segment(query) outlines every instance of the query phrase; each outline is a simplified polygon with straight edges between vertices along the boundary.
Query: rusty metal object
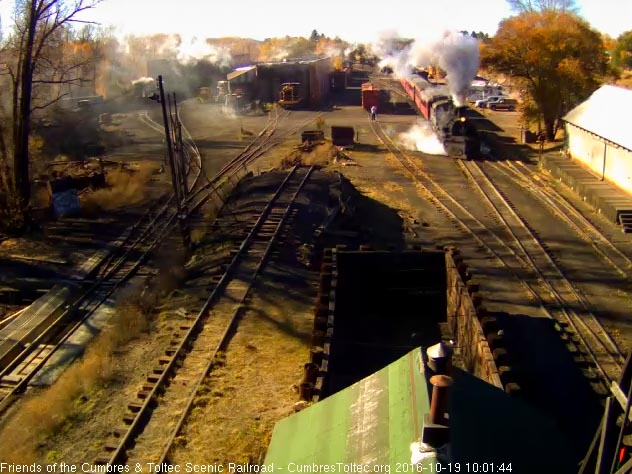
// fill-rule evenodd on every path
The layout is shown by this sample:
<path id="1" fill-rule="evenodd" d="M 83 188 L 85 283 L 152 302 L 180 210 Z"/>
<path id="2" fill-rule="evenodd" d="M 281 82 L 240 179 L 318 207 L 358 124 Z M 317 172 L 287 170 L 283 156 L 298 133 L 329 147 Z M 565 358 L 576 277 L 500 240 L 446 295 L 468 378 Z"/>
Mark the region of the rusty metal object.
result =
<path id="1" fill-rule="evenodd" d="M 445 413 L 447 405 L 447 399 L 450 386 L 454 383 L 451 377 L 444 375 L 436 375 L 430 378 L 430 382 L 433 386 L 430 411 L 430 423 L 442 425 L 446 424 Z"/>

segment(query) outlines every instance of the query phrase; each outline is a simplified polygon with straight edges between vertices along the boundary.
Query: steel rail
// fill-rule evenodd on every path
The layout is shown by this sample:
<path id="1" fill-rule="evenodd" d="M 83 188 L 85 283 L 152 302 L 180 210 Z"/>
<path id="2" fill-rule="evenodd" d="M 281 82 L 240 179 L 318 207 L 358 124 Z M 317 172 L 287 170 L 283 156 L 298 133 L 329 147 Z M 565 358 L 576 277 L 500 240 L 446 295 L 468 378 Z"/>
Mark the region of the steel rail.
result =
<path id="1" fill-rule="evenodd" d="M 27 374 L 23 375 L 20 381 L 8 391 L 0 391 L 0 416 L 16 398 L 16 395 L 25 391 L 29 382 L 72 334 L 107 298 L 113 291 L 130 278 L 160 241 L 175 225 L 176 210 L 172 208 L 160 227 L 155 229 L 147 228 L 124 253 L 107 273 L 107 278 L 112 278 L 126 262 L 125 258 L 130 255 L 139 243 L 152 231 L 155 237 L 147 250 L 140 255 L 140 259 L 133 264 L 106 293 L 84 317 L 63 334 L 61 338 L 45 356 L 36 364 L 31 366 L 32 370 Z M 236 175 L 238 171 L 277 144 L 268 145 L 264 148 L 276 129 L 280 120 L 288 116 L 290 112 L 275 110 L 274 116 L 269 117 L 267 125 L 251 143 L 246 147 L 247 153 L 241 152 L 226 165 L 210 180 L 217 184 Z M 71 312 L 87 299 L 85 294 L 71 305 L 56 319 L 10 363 L 13 371 L 42 344 L 54 338 L 60 337 L 56 328 L 68 319 Z M 194 189 L 202 173 L 201 156 L 196 146 L 189 146 L 198 163 L 197 172 L 189 186 L 189 201 L 196 193 Z M 187 210 L 189 215 L 199 209 L 217 190 L 218 186 L 212 188 L 201 200 Z M 146 113 L 139 116 L 141 121 L 158 132 L 163 133 L 165 128 L 154 122 Z M 104 275 L 89 290 L 98 289 L 107 279 Z M 175 208 L 174 195 L 168 198 L 168 204 Z M 130 239 L 133 231 L 130 231 L 123 241 L 127 243 Z M 303 125 L 298 125 L 283 135 L 288 135 Z M 11 371 L 3 370 L 0 377 L 8 375 Z M 208 185 L 198 188 L 198 191 L 208 190 Z M 318 115 L 307 120 L 307 124 L 316 119 Z M 195 145 L 187 129 L 186 131 L 191 143 Z M 103 258 L 109 261 L 108 266 L 112 259 L 111 255 Z M 138 222 L 131 226 L 135 229 L 140 227 Z M 158 219 L 153 219 L 154 225 L 159 225 Z M 256 141 L 261 142 L 254 148 Z"/>
<path id="2" fill-rule="evenodd" d="M 632 268 L 632 260 L 626 255 L 604 235 L 602 231 L 573 205 L 548 184 L 533 180 L 531 171 L 527 169 L 527 173 L 518 170 L 516 165 L 511 162 L 490 162 L 489 165 L 515 183 L 527 188 L 551 210 L 555 215 L 563 220 L 584 240 L 591 245 L 594 251 L 626 280 L 632 280 L 629 273 Z M 597 243 L 609 249 L 610 255 L 601 247 Z M 522 162 L 518 164 L 525 166 Z M 618 264 L 615 260 L 619 260 Z"/>
<path id="3" fill-rule="evenodd" d="M 581 339 L 584 346 L 591 356 L 602 376 L 609 384 L 611 380 L 603 368 L 595 351 L 575 322 L 579 323 L 597 342 L 616 366 L 620 370 L 625 359 L 619 348 L 593 314 L 587 308 L 585 302 L 574 286 L 555 262 L 544 246 L 540 238 L 536 236 L 532 230 L 517 213 L 491 180 L 475 162 L 468 162 L 468 165 L 462 164 L 464 170 L 466 170 L 471 181 L 480 192 L 501 221 L 506 227 L 511 236 L 553 298 L 560 309 L 566 320 Z M 528 242 L 518 237 L 508 219 L 490 197 L 488 192 L 484 190 L 481 184 L 482 180 L 488 185 L 514 221 L 526 231 L 529 237 Z M 567 287 L 568 292 L 584 309 L 585 317 L 580 316 L 569 304 L 552 282 L 557 278 Z M 543 274 L 542 265 L 535 261 L 536 256 L 532 255 L 533 250 L 546 258 L 546 264 L 556 273 L 556 277 L 549 277 Z M 602 341 L 597 331 L 601 331 L 610 345 L 610 348 Z M 585 318 L 589 318 L 593 323 L 597 325 L 597 329 L 590 328 Z M 535 244 L 536 248 L 531 251 L 526 248 L 528 243 Z M 480 172 L 475 177 L 472 168 Z"/>
<path id="4" fill-rule="evenodd" d="M 132 442 L 144 427 L 153 405 L 157 400 L 157 396 L 185 358 L 187 349 L 203 328 L 204 323 L 209 316 L 209 311 L 224 291 L 230 280 L 237 270 L 241 261 L 247 253 L 255 237 L 268 217 L 276 202 L 298 169 L 294 167 L 290 171 L 262 211 L 246 237 L 241 243 L 228 266 L 198 313 L 191 325 L 181 339 L 177 347 L 168 350 L 169 362 L 164 366 L 142 404 L 134 414 L 134 419 L 127 428 L 125 433 L 117 439 L 116 449 L 106 448 L 110 451 L 106 460 L 104 456 L 96 460 L 97 463 L 110 464 L 120 464 L 125 462 L 126 452 Z M 245 293 L 238 307 L 244 302 L 249 290 L 271 247 L 268 245 L 268 249 L 261 258 L 259 264 L 250 281 L 248 289 Z M 226 339 L 238 316 L 238 310 L 233 315 L 222 337 L 221 342 Z M 300 189 L 306 181 L 313 168 L 311 168 L 301 182 Z M 288 207 L 291 207 L 298 192 L 296 192 Z M 277 232 L 271 239 L 276 238 Z M 213 354 L 217 353 L 217 349 Z"/>
<path id="5" fill-rule="evenodd" d="M 507 262 L 507 256 L 502 256 L 498 251 L 490 247 L 490 242 L 483 241 L 471 227 L 454 213 L 441 199 L 437 194 L 438 193 L 445 197 L 457 209 L 465 214 L 468 220 L 472 220 L 483 227 L 480 230 L 493 235 L 496 242 L 502 244 L 502 251 L 508 251 L 511 257 L 517 260 L 520 267 L 533 269 L 532 265 L 522 256 L 509 246 L 503 240 L 474 217 L 454 198 L 414 163 L 381 129 L 381 125 L 370 123 L 373 131 L 421 186 L 426 193 L 448 218 L 457 224 L 470 236 L 474 238 L 481 246 L 491 252 L 501 264 L 511 271 L 514 278 L 538 304 L 541 311 L 548 317 L 554 320 L 556 319 L 544 303 L 540 292 L 536 290 L 518 274 L 515 266 Z M 610 379 L 604 372 L 598 361 L 594 360 L 595 365 L 602 375 L 605 381 Z M 435 188 L 436 192 L 431 191 L 428 184 Z M 381 134 L 377 131 L 376 127 L 380 127 Z M 385 142 L 390 141 L 391 147 Z"/>
<path id="6" fill-rule="evenodd" d="M 192 392 L 187 401 L 185 408 L 167 442 L 158 461 L 158 464 L 168 462 L 168 457 L 176 438 L 180 433 L 185 424 L 190 413 L 200 388 L 205 379 L 211 371 L 216 361 L 218 353 L 225 350 L 230 340 L 230 335 L 237 321 L 244 309 L 243 305 L 247 298 L 257 277 L 265 265 L 273 247 L 292 209 L 293 205 L 311 174 L 314 168 L 313 164 L 307 172 L 291 199 L 268 244 L 255 270 L 249 287 L 238 307 L 230 323 L 217 346 L 213 352 L 206 366 L 195 383 Z"/>
<path id="7" fill-rule="evenodd" d="M 174 206 L 175 201 L 173 193 L 164 204 L 154 203 L 155 208 L 161 206 L 156 215 L 144 227 L 143 225 L 154 209 L 149 210 L 136 222 L 124 232 L 125 236 L 119 245 L 103 256 L 101 262 L 96 266 L 102 273 L 82 295 L 74 301 L 10 362 L 0 370 L 0 381 L 14 371 L 36 351 L 40 346 L 60 336 L 60 326 L 72 318 L 82 304 L 87 305 L 91 303 L 90 297 L 95 293 L 108 281 L 112 280 L 138 246 L 149 241 L 147 248 L 136 260 L 101 297 L 96 300 L 95 305 L 74 324 L 63 333 L 60 339 L 55 343 L 50 351 L 35 364 L 30 366 L 29 372 L 21 376 L 20 381 L 5 390 L 0 391 L 0 416 L 12 404 L 18 394 L 24 392 L 30 382 L 39 372 L 55 353 L 71 336 L 118 287 L 132 276 L 167 232 L 177 215 Z M 199 162 L 198 173 L 194 176 L 190 188 L 195 186 L 201 174 L 201 155 L 194 149 L 194 154 Z M 114 262 L 114 254 L 127 247 L 123 254 Z M 166 217 L 164 221 L 160 221 L 170 209 L 171 214 Z M 134 236 L 134 241 L 129 243 Z M 139 234 L 134 233 L 140 230 Z"/>

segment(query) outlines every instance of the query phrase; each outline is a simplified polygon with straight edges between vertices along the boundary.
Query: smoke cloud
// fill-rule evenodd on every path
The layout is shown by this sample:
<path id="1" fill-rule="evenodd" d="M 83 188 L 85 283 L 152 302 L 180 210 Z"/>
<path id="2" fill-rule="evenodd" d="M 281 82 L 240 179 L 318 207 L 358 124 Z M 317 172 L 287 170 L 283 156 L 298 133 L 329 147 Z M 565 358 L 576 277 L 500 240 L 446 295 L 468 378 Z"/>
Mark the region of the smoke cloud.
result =
<path id="1" fill-rule="evenodd" d="M 179 61 L 187 64 L 203 60 L 221 67 L 227 67 L 231 65 L 232 61 L 232 57 L 229 49 L 225 47 L 211 45 L 206 40 L 195 37 L 183 38 L 178 47 L 176 56 Z"/>
<path id="2" fill-rule="evenodd" d="M 396 76 L 402 78 L 411 76 L 413 68 L 418 67 L 438 66 L 447 73 L 446 80 L 451 95 L 457 105 L 464 105 L 468 89 L 479 68 L 479 51 L 477 39 L 457 32 L 445 32 L 438 37 L 425 39 L 416 39 L 402 49 L 397 47 L 401 42 L 393 31 L 382 34 L 371 47 L 382 59 L 379 65 L 383 67 L 387 66 L 391 68 Z"/>
<path id="3" fill-rule="evenodd" d="M 425 121 L 420 121 L 411 127 L 408 131 L 401 134 L 397 137 L 397 141 L 404 147 L 409 150 L 420 151 L 427 154 L 436 155 L 448 155 L 444 147 L 429 123 Z"/>
<path id="4" fill-rule="evenodd" d="M 155 79 L 150 77 L 141 77 L 139 78 L 131 81 L 132 85 L 147 85 L 155 83 Z"/>

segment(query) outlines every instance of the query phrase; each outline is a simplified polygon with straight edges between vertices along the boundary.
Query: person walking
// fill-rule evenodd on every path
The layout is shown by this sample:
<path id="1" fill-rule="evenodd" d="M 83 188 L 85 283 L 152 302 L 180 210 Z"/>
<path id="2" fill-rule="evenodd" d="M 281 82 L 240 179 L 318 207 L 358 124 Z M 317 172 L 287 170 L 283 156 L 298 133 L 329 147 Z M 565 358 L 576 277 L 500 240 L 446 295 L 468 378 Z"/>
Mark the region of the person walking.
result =
<path id="1" fill-rule="evenodd" d="M 371 120 L 374 121 L 377 119 L 377 107 L 374 105 L 373 105 L 370 110 L 371 114 Z"/>

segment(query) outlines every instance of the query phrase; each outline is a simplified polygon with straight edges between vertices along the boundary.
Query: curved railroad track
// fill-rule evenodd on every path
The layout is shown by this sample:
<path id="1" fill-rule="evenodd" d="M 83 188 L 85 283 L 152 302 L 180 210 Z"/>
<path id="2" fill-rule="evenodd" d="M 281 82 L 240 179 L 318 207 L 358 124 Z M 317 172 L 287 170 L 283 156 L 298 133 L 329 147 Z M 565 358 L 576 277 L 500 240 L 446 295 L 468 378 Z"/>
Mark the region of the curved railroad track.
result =
<path id="1" fill-rule="evenodd" d="M 518 214 L 513 207 L 475 162 L 460 162 L 462 168 L 472 183 L 483 196 L 494 215 L 494 225 L 488 226 L 475 216 L 417 165 L 414 160 L 385 134 L 380 125 L 373 122 L 372 126 L 374 133 L 412 176 L 428 199 L 453 224 L 495 257 L 496 264 L 509 269 L 513 277 L 539 306 L 544 315 L 560 323 L 562 327 L 572 326 L 575 338 L 568 343 L 577 345 L 592 363 L 581 369 L 598 392 L 607 392 L 610 383 L 620 372 L 624 359 L 620 350 L 600 323 L 588 310 L 584 299 L 563 274 L 547 250 L 546 246 Z M 582 308 L 576 311 L 569 308 L 574 303 Z"/>
<path id="2" fill-rule="evenodd" d="M 27 389 L 30 383 L 37 377 L 44 381 L 50 376 L 50 371 L 43 371 L 45 366 L 53 367 L 67 357 L 73 358 L 80 354 L 80 349 L 68 344 L 69 338 L 76 333 L 116 289 L 129 280 L 175 224 L 178 212 L 174 195 L 158 199 L 138 221 L 124 231 L 121 236 L 93 257 L 95 277 L 91 282 L 79 280 L 64 288 L 58 288 L 56 298 L 69 298 L 68 304 L 56 310 L 56 315 L 41 328 L 40 311 L 35 312 L 30 318 L 17 319 L 3 328 L 4 345 L 13 344 L 14 348 L 6 353 L 15 355 L 0 367 L 0 415 Z M 188 189 L 194 189 L 201 175 L 201 157 L 194 144 L 188 144 L 189 161 L 196 164 L 197 171 L 192 173 L 189 165 Z"/>
<path id="3" fill-rule="evenodd" d="M 97 274 L 94 281 L 88 283 L 79 281 L 75 285 L 79 294 L 58 310 L 56 316 L 46 323 L 46 327 L 39 327 L 39 312 L 29 319 L 20 319 L 18 314 L 3 324 L 7 342 L 16 345 L 11 351 L 13 358 L 0 366 L 0 415 L 6 411 L 36 377 L 45 382 L 52 375 L 43 368 L 54 366 L 56 361 L 79 356 L 81 349 L 67 343 L 69 338 L 78 331 L 111 294 L 134 275 L 151 253 L 174 228 L 179 220 L 175 196 L 171 195 L 155 203 L 136 223 L 131 226 L 114 242 L 94 257 Z M 187 158 L 187 200 L 184 204 L 193 203 L 187 210 L 189 215 L 194 212 L 215 193 L 223 180 L 228 179 L 271 147 L 269 142 L 280 120 L 287 115 L 276 111 L 270 117 L 264 130 L 240 153 L 208 182 L 216 185 L 201 185 L 202 170 L 201 155 L 186 127 L 182 126 L 186 136 L 184 152 Z M 164 127 L 150 119 L 147 114 L 141 114 L 141 121 L 157 132 L 164 133 Z M 71 297 L 71 291 L 61 288 L 58 299 Z M 192 199 L 202 196 L 196 203 Z"/>
<path id="4" fill-rule="evenodd" d="M 181 324 L 178 331 L 165 349 L 165 355 L 159 359 L 153 371 L 137 394 L 137 398 L 129 403 L 120 428 L 114 429 L 112 439 L 105 443 L 102 454 L 95 460 L 95 464 L 124 464 L 145 466 L 150 462 L 158 465 L 167 461 L 172 444 L 185 423 L 201 384 L 211 371 L 220 353 L 226 349 L 235 331 L 251 289 L 270 256 L 292 211 L 293 205 L 313 170 L 313 166 L 309 168 L 292 168 L 283 181 L 260 212 L 254 216 L 252 227 L 240 245 L 231 253 L 232 259 L 221 276 L 217 280 L 209 296 L 189 324 Z"/>

